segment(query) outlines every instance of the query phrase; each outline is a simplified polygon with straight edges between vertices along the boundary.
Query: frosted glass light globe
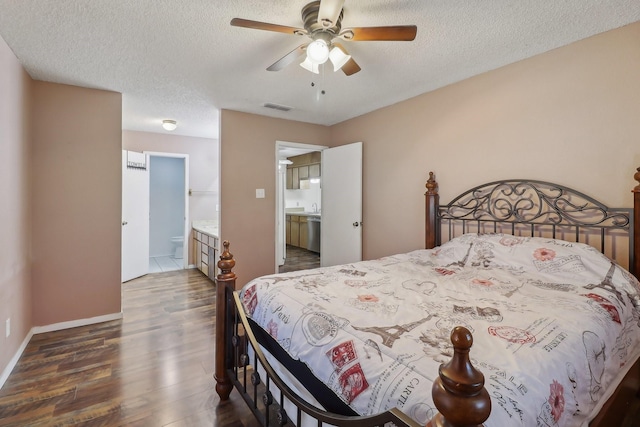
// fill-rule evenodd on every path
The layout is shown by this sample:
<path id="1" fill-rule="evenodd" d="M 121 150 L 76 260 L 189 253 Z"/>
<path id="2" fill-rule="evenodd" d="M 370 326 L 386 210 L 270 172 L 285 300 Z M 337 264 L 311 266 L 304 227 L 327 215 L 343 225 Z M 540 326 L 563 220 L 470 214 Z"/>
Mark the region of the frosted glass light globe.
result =
<path id="1" fill-rule="evenodd" d="M 307 58 L 312 62 L 316 64 L 322 64 L 328 60 L 329 56 L 329 49 L 326 42 L 323 40 L 319 39 L 310 43 L 307 48 Z"/>

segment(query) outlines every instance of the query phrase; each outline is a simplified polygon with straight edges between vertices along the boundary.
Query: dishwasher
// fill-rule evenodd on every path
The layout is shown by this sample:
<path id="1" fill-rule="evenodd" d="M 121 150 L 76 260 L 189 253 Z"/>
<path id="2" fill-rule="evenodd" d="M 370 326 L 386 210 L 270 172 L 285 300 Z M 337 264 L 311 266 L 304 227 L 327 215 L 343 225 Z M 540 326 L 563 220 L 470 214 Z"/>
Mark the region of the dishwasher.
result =
<path id="1" fill-rule="evenodd" d="M 314 252 L 319 253 L 320 251 L 320 245 L 321 217 L 310 216 L 307 218 L 308 236 L 307 249 Z"/>

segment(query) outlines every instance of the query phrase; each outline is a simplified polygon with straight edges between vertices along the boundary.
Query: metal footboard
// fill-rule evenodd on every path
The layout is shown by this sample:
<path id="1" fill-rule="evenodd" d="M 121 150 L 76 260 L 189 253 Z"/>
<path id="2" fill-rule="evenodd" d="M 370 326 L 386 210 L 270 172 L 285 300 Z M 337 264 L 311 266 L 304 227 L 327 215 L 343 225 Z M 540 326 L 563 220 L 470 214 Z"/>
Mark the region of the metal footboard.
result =
<path id="1" fill-rule="evenodd" d="M 233 292 L 231 301 L 227 303 L 228 314 L 227 319 L 232 345 L 227 355 L 230 359 L 226 371 L 230 380 L 260 423 L 264 426 L 312 426 L 323 427 L 327 426 L 366 427 L 380 426 L 419 427 L 421 426 L 396 408 L 373 416 L 347 416 L 330 413 L 311 405 L 302 399 L 281 379 L 268 362 L 253 332 L 244 312 L 237 292 Z"/>

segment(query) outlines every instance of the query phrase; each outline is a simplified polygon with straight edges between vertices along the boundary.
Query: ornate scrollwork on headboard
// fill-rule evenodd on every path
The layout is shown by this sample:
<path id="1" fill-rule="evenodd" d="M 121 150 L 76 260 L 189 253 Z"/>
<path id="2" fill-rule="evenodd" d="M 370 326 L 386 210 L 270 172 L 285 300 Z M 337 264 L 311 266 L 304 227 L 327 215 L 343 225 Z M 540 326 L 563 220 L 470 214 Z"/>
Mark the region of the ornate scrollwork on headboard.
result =
<path id="1" fill-rule="evenodd" d="M 462 194 L 446 205 L 441 205 L 439 211 L 440 220 L 455 220 L 484 221 L 504 223 L 583 227 L 628 229 L 630 224 L 629 210 L 611 209 L 599 202 L 577 191 L 559 185 L 541 181 L 525 180 L 506 180 L 493 182 L 476 187 Z"/>

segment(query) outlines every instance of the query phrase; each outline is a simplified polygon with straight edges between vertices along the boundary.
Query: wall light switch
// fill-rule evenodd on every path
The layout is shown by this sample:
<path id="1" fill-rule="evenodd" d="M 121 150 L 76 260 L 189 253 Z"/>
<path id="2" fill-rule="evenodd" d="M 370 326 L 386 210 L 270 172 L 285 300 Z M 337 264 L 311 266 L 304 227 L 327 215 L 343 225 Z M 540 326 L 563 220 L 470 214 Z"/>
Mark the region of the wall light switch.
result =
<path id="1" fill-rule="evenodd" d="M 11 319 L 9 318 L 6 319 L 5 330 L 5 335 L 7 339 L 10 336 L 11 332 Z"/>
<path id="2" fill-rule="evenodd" d="M 265 198 L 265 190 L 263 189 L 256 189 L 256 198 Z"/>

